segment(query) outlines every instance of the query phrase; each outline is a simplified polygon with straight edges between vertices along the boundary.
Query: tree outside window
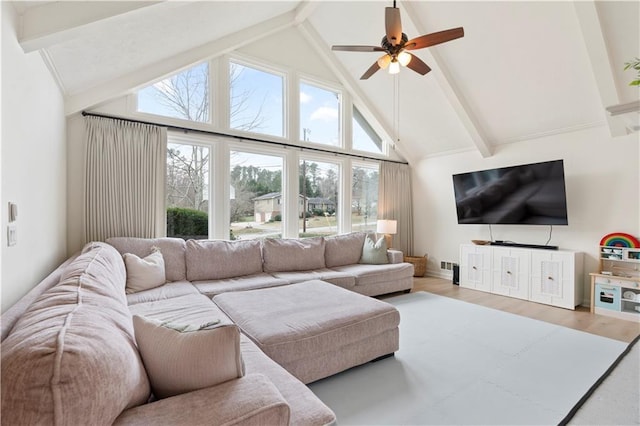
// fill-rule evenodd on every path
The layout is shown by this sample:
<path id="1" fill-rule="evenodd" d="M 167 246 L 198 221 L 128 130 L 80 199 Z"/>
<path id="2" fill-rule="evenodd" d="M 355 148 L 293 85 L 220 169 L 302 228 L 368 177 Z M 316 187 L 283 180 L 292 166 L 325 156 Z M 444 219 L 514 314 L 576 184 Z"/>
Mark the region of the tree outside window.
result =
<path id="1" fill-rule="evenodd" d="M 299 213 L 300 223 L 299 232 L 301 237 L 336 235 L 338 231 L 338 226 L 336 213 L 339 205 L 338 193 L 339 183 L 339 168 L 338 164 L 302 159 L 299 165 L 299 182 L 300 194 L 303 199 L 299 206 Z"/>
<path id="2" fill-rule="evenodd" d="M 352 194 L 351 198 L 352 202 L 351 210 L 352 224 L 352 231 L 358 231 L 375 232 L 376 228 L 378 196 L 379 168 L 377 165 L 372 166 L 366 165 L 354 165 L 352 168 Z"/>
<path id="3" fill-rule="evenodd" d="M 167 196 L 166 202 L 167 208 L 167 236 L 183 238 L 208 239 L 209 180 L 209 148 L 205 146 L 187 144 L 169 143 L 167 149 L 167 182 L 166 186 Z"/>
<path id="4" fill-rule="evenodd" d="M 237 151 L 231 151 L 230 176 L 231 191 L 230 204 L 230 223 L 233 239 L 250 239 L 282 236 L 282 218 L 284 214 L 284 205 L 281 201 L 284 195 L 282 191 L 282 177 L 283 161 L 281 157 Z"/>

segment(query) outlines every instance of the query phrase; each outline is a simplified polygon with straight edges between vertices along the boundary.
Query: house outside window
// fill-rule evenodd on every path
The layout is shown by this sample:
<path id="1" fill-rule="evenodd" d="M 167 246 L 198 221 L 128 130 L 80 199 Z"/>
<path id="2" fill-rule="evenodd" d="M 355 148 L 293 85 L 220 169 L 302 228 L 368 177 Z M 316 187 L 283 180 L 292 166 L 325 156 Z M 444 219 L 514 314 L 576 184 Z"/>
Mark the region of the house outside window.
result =
<path id="1" fill-rule="evenodd" d="M 335 163 L 318 161 L 311 159 L 301 159 L 299 166 L 299 186 L 301 194 L 304 198 L 304 205 L 299 207 L 299 218 L 300 222 L 299 231 L 300 236 L 326 236 L 338 234 L 337 212 L 339 207 L 338 192 L 340 181 L 340 166 Z"/>
<path id="2" fill-rule="evenodd" d="M 282 181 L 283 157 L 233 150 L 230 154 L 230 183 L 234 190 L 235 198 L 229 200 L 231 237 L 235 239 L 250 239 L 282 236 L 282 218 L 284 214 L 282 200 Z"/>

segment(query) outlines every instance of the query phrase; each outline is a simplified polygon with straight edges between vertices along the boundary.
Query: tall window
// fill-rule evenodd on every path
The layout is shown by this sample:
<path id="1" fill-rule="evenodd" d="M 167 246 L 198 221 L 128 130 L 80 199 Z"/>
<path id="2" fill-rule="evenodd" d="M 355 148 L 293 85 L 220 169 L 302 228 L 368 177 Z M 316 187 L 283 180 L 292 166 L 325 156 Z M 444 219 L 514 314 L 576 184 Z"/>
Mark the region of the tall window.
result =
<path id="1" fill-rule="evenodd" d="M 316 160 L 301 159 L 299 166 L 299 184 L 301 199 L 299 205 L 299 214 L 300 222 L 299 233 L 301 237 L 338 234 L 338 226 L 336 213 L 339 206 L 338 191 L 340 179 L 338 164 L 315 161 Z"/>
<path id="2" fill-rule="evenodd" d="M 299 104 L 300 112 L 300 130 L 299 137 L 301 141 L 309 141 L 322 144 L 337 146 L 341 145 L 340 111 L 341 105 L 341 95 L 339 92 L 326 89 L 307 83 L 300 83 L 300 100 Z"/>
<path id="3" fill-rule="evenodd" d="M 230 156 L 230 180 L 231 184 L 230 201 L 231 239 L 249 239 L 282 236 L 282 219 L 284 212 L 284 208 L 282 188 L 282 179 L 283 161 L 282 157 L 237 151 L 231 151 Z"/>
<path id="4" fill-rule="evenodd" d="M 210 160 L 208 147 L 192 144 L 169 143 L 167 148 L 167 236 L 183 238 L 207 239 L 209 235 L 208 228 L 209 184 Z"/>
<path id="5" fill-rule="evenodd" d="M 353 133 L 352 142 L 352 149 L 380 154 L 384 152 L 383 147 L 383 142 L 371 126 L 354 105 L 353 110 L 352 129 Z"/>
<path id="6" fill-rule="evenodd" d="M 283 76 L 239 64 L 231 61 L 229 65 L 230 82 L 230 128 L 275 136 L 284 137 L 284 80 Z"/>
<path id="7" fill-rule="evenodd" d="M 378 196 L 379 165 L 354 165 L 352 168 L 352 204 L 351 208 L 352 222 L 352 231 L 366 231 L 375 232 L 376 228 Z"/>
<path id="8" fill-rule="evenodd" d="M 137 93 L 137 109 L 141 112 L 198 122 L 210 122 L 209 108 L 210 104 L 209 93 L 209 63 L 205 62 L 142 89 Z"/>

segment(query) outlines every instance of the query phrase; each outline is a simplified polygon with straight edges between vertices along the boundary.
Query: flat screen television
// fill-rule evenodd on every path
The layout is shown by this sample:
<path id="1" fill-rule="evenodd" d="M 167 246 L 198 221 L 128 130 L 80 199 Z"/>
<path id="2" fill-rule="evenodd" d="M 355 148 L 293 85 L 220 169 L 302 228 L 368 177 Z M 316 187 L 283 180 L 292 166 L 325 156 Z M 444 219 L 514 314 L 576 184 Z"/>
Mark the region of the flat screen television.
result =
<path id="1" fill-rule="evenodd" d="M 463 173 L 453 175 L 453 181 L 457 214 L 459 224 L 522 224 L 545 225 L 568 225 L 563 160 L 550 161 Z"/>

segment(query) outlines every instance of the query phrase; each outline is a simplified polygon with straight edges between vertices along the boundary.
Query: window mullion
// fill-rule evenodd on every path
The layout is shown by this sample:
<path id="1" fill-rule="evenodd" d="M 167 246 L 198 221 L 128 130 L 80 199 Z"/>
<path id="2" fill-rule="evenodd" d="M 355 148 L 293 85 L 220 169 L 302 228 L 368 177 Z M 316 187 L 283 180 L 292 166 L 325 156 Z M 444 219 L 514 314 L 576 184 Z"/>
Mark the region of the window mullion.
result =
<path id="1" fill-rule="evenodd" d="M 230 84 L 229 80 L 230 76 L 229 67 L 229 57 L 225 55 L 217 59 L 217 65 L 216 69 L 218 74 L 217 79 L 217 91 L 218 91 L 216 99 L 217 107 L 216 117 L 218 118 L 217 124 L 220 129 L 227 131 L 230 127 Z"/>

